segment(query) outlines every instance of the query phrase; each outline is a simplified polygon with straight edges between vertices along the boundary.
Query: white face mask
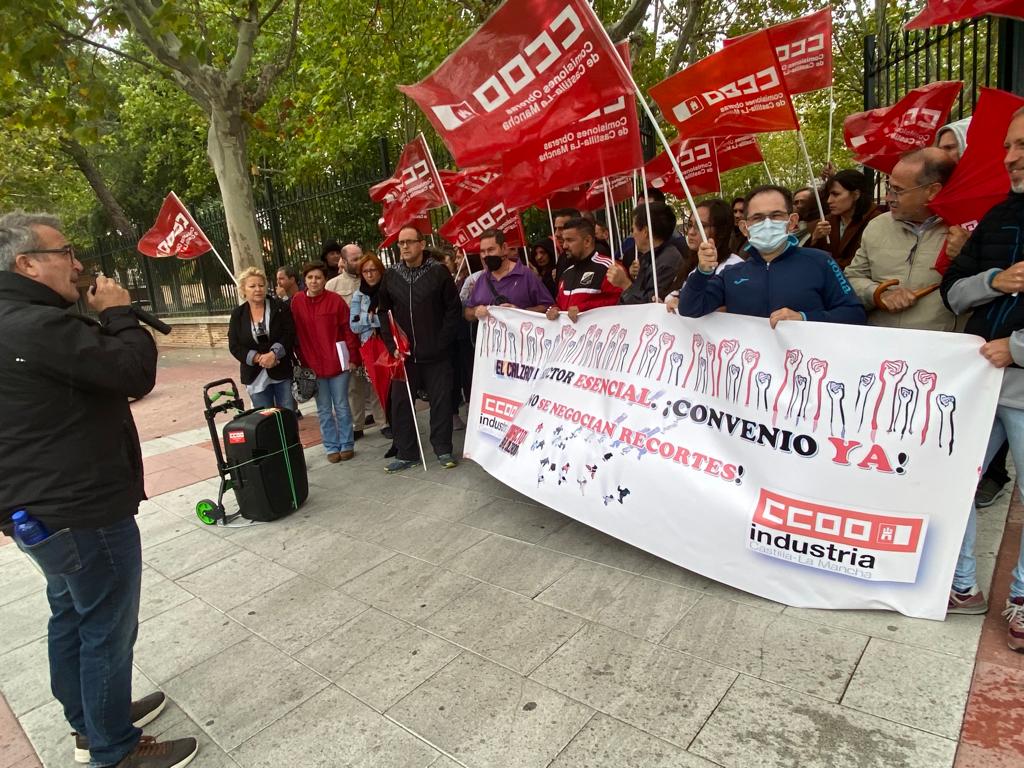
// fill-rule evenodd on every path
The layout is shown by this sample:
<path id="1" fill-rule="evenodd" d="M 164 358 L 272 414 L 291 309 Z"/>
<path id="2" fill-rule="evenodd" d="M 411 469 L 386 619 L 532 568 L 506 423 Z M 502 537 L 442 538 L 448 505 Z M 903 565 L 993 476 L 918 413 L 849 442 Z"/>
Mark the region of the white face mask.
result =
<path id="1" fill-rule="evenodd" d="M 750 244 L 761 253 L 770 253 L 779 249 L 788 238 L 788 220 L 778 221 L 767 219 L 748 227 Z"/>

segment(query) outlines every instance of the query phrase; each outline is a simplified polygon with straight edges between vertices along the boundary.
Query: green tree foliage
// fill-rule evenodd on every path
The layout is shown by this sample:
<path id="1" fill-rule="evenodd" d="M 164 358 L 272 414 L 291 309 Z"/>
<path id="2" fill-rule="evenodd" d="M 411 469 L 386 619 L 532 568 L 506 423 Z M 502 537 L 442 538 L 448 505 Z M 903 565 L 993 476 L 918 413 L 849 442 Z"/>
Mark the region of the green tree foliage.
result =
<path id="1" fill-rule="evenodd" d="M 135 223 L 148 223 L 166 192 L 172 188 L 194 205 L 226 195 L 211 164 L 211 124 L 238 138 L 239 161 L 230 195 L 252 199 L 250 170 L 268 168 L 286 183 L 365 172 L 379 163 L 379 137 L 386 137 L 392 151 L 423 130 L 434 147 L 441 146 L 423 115 L 396 87 L 426 76 L 498 6 L 498 0 L 305 0 L 297 17 L 292 0 L 21 0 L 0 7 L 0 25 L 22 32 L 0 39 L 0 138 L 10 150 L 0 157 L 0 205 L 44 204 L 62 209 L 80 230 L 100 235 L 110 230 L 110 218 L 90 197 L 90 188 L 62 142 L 73 139 L 85 149 L 116 200 Z M 606 26 L 630 37 L 635 78 L 643 90 L 716 49 L 724 37 L 751 31 L 818 9 L 818 0 L 734 0 L 724 5 L 703 0 L 592 0 L 596 12 Z M 862 38 L 874 26 L 874 2 L 853 0 L 834 8 L 835 115 L 831 153 L 835 166 L 850 165 L 842 140 L 842 118 L 862 108 Z M 796 96 L 796 104 L 816 171 L 826 164 L 829 91 Z M 808 175 L 792 132 L 762 137 L 767 163 L 777 181 L 799 187 Z M 766 179 L 763 168 L 753 167 L 724 175 L 724 193 L 730 196 Z M 219 105 L 217 88 L 229 75 L 235 79 Z M 905 12 L 909 0 L 888 3 L 889 14 Z"/>

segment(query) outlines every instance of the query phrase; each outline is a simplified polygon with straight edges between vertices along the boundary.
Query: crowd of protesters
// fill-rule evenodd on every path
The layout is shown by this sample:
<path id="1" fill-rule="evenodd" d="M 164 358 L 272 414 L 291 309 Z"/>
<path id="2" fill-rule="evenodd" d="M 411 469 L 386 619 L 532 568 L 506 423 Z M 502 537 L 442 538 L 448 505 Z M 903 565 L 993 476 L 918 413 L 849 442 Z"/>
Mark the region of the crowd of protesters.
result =
<path id="1" fill-rule="evenodd" d="M 324 450 L 330 463 L 347 462 L 367 427 L 379 426 L 392 443 L 385 455 L 387 473 L 403 472 L 423 460 L 413 405 L 416 398 L 429 402 L 429 446 L 442 469 L 457 466 L 452 433 L 466 427 L 461 410 L 470 400 L 476 328 L 494 306 L 516 308 L 576 322 L 580 314 L 597 308 L 663 302 L 668 312 L 696 318 L 718 311 L 768 318 L 772 328 L 791 321 L 831 322 L 921 330 L 974 333 L 987 339 L 981 353 L 1006 372 L 997 414 L 949 599 L 949 613 L 983 613 L 989 607 L 975 580 L 974 541 L 976 509 L 991 505 L 1008 484 L 1006 459 L 1024 460 L 1024 346 L 1024 313 L 1016 297 L 1024 288 L 1024 255 L 1009 229 L 1024 220 L 1024 110 L 1010 122 L 1005 161 L 1013 191 L 970 234 L 933 214 L 928 205 L 950 180 L 965 148 L 966 127 L 961 120 L 940 131 L 937 145 L 907 153 L 898 161 L 879 196 L 866 173 L 852 169 L 832 171 L 822 185 L 791 191 L 775 184 L 760 186 L 737 199 L 703 198 L 682 221 L 660 191 L 649 188 L 630 214 L 631 234 L 620 243 L 608 242 L 616 230 L 588 213 L 571 208 L 552 211 L 552 235 L 522 249 L 509 246 L 501 230 L 484 230 L 474 254 L 430 246 L 416 226 L 404 226 L 397 234 L 398 259 L 390 266 L 355 243 L 325 242 L 318 262 L 277 270 L 274 296 L 264 273 L 250 268 L 237 278 L 242 301 L 229 322 L 229 347 L 254 406 L 295 409 L 290 386 L 294 367 L 312 371 Z M 1024 651 L 1024 559 L 1017 566 L 1005 611 L 1011 647 Z M 374 378 L 394 369 L 401 357 L 406 377 Z"/>

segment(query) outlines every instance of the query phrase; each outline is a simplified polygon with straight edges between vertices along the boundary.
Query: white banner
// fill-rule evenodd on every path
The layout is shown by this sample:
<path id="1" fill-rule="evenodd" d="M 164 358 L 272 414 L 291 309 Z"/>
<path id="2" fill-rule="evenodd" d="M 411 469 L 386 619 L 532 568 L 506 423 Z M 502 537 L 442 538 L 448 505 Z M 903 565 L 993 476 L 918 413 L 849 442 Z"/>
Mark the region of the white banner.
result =
<path id="1" fill-rule="evenodd" d="M 980 339 L 965 335 L 795 322 L 771 330 L 766 320 L 719 313 L 697 320 L 668 315 L 661 305 L 600 309 L 583 314 L 576 325 L 518 310 L 491 308 L 492 318 L 480 323 L 465 454 L 507 485 L 570 517 L 702 575 L 767 598 L 800 607 L 893 609 L 909 616 L 942 619 L 999 392 L 1001 374 L 979 354 Z"/>

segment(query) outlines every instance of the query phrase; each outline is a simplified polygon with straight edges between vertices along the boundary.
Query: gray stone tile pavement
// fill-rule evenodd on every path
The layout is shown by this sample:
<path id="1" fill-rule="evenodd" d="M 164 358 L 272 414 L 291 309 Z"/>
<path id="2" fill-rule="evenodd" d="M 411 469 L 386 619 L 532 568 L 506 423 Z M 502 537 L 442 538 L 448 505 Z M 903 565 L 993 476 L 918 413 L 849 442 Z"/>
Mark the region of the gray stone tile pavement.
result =
<path id="1" fill-rule="evenodd" d="M 951 767 L 982 620 L 958 615 L 940 623 L 909 619 L 893 613 L 789 609 L 685 571 L 527 500 L 469 462 L 447 472 L 433 465 L 392 478 L 383 474 L 383 440 L 368 432 L 355 462 L 328 466 L 318 446 L 307 451 L 312 495 L 302 511 L 274 524 L 212 530 L 194 519 L 194 502 L 216 494 L 216 482 L 206 481 L 149 500 L 140 512 L 145 565 L 136 658 L 138 691 L 158 684 L 174 702 L 146 731 L 163 737 L 196 733 L 203 743 L 198 768 L 361 766 L 408 768 L 579 768 L 891 766 Z M 47 767 L 73 765 L 69 729 L 49 692 L 44 638 L 48 612 L 41 579 L 20 553 L 0 548 L 0 686 Z M 1006 498 L 979 519 L 979 539 L 991 550 L 1005 520 Z M 979 570 L 991 574 L 991 555 L 984 555 Z"/>

